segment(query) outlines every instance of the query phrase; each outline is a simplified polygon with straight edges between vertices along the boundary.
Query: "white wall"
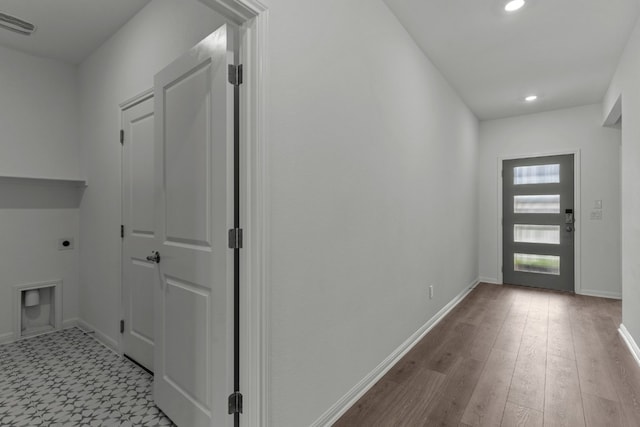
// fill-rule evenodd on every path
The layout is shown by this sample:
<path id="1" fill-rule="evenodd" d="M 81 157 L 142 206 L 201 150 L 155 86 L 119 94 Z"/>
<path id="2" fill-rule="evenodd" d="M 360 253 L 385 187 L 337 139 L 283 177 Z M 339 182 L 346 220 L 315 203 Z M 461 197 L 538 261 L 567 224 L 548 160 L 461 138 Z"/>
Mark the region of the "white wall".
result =
<path id="1" fill-rule="evenodd" d="M 477 277 L 476 185 L 477 120 L 382 2 L 378 0 L 269 0 L 269 141 L 271 180 L 271 234 L 272 340 L 272 426 L 290 427 L 310 425 Z M 426 288 L 435 285 L 435 298 L 429 301 Z"/>
<path id="2" fill-rule="evenodd" d="M 75 178 L 79 177 L 78 96 L 76 81 L 76 70 L 74 66 L 50 59 L 40 58 L 0 46 L 0 59 L 2 66 L 0 77 L 0 124 L 2 143 L 0 147 L 0 174 L 6 175 Z"/>
<path id="3" fill-rule="evenodd" d="M 76 83 L 76 71 L 73 66 L 58 61 L 36 57 L 0 46 L 0 130 L 0 175 L 75 178 L 79 177 L 78 94 Z M 69 237 L 78 238 L 78 207 L 81 190 L 35 183 L 28 184 L 0 179 L 0 291 L 0 340 L 12 339 L 13 300 L 12 285 L 63 279 L 64 283 L 63 304 L 63 319 L 69 320 L 77 317 L 78 261 L 78 249 L 70 251 L 57 251 L 58 238 Z"/>
<path id="4" fill-rule="evenodd" d="M 77 203 L 74 207 L 51 208 L 49 205 L 42 209 L 32 208 L 25 209 L 19 208 L 0 209 L 0 234 L 2 242 L 0 246 L 0 270 L 2 274 L 0 278 L 0 341 L 13 339 L 13 316 L 15 311 L 12 289 L 13 285 L 36 283 L 59 280 L 63 280 L 63 297 L 62 301 L 63 321 L 76 320 L 78 308 L 77 296 L 78 292 L 78 249 L 63 251 L 57 250 L 58 238 L 71 237 L 77 242 L 78 218 Z M 57 194 L 63 198 L 75 200 L 75 196 L 67 194 Z M 6 186 L 0 183 L 0 194 L 4 194 Z M 26 188 L 19 191 L 32 192 L 32 188 Z M 55 191 L 72 192 L 76 191 L 59 189 Z"/>
<path id="5" fill-rule="evenodd" d="M 119 104 L 128 99 L 152 87 L 154 74 L 224 23 L 223 19 L 209 8 L 194 1 L 153 0 L 80 65 L 79 72 L 81 92 L 82 122 L 82 136 L 81 159 L 82 169 L 90 184 L 86 191 L 81 204 L 81 241 L 83 249 L 81 257 L 80 317 L 90 326 L 96 329 L 115 345 L 118 339 L 120 271 L 120 257 L 121 241 L 119 234 L 121 219 L 121 148 L 118 138 L 120 126 Z"/>
<path id="6" fill-rule="evenodd" d="M 640 123 L 637 119 L 640 115 L 640 24 L 637 24 L 625 49 L 608 91 L 604 99 L 605 117 L 622 94 L 622 152 L 621 156 L 622 180 L 622 282 L 623 304 L 623 323 L 636 342 L 640 344 L 640 312 L 639 308 L 640 294 L 640 264 L 638 260 L 640 256 L 640 223 L 637 216 L 640 211 L 640 168 L 638 162 L 640 158 Z"/>
<path id="7" fill-rule="evenodd" d="M 498 189 L 498 158 L 519 157 L 530 155 L 580 151 L 581 165 L 581 206 L 576 206 L 576 228 L 581 232 L 581 245 L 576 254 L 581 253 L 581 293 L 612 297 L 621 297 L 620 252 L 620 130 L 602 127 L 601 105 L 591 105 L 491 121 L 480 122 L 480 146 L 478 192 L 479 196 L 479 264 L 480 276 L 483 280 L 497 282 L 500 276 L 498 258 L 498 197 L 502 197 Z M 590 220 L 595 200 L 603 200 L 602 220 Z M 576 284 L 576 291 L 580 291 Z"/>

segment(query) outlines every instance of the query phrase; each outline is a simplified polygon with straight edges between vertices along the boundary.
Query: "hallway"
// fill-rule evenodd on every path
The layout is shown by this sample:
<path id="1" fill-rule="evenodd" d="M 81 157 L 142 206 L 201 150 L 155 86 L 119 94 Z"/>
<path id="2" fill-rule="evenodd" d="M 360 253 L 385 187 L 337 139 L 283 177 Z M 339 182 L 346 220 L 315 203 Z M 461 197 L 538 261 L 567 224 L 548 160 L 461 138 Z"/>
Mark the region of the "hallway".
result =
<path id="1" fill-rule="evenodd" d="M 640 426 L 640 369 L 617 331 L 621 321 L 621 301 L 511 286 L 480 284 L 434 328 L 336 423 L 335 427 L 358 426 L 585 426 Z"/>

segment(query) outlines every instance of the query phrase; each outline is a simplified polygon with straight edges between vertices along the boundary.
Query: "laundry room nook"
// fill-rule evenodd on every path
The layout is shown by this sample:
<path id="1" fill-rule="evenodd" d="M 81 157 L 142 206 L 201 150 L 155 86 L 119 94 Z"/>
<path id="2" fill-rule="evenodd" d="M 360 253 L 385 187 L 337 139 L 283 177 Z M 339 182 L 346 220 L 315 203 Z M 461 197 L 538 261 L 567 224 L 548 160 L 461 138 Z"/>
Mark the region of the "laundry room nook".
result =
<path id="1" fill-rule="evenodd" d="M 114 2 L 65 0 L 54 4 L 13 1 L 0 4 L 0 141 L 0 359 L 6 374 L 35 372 L 13 382 L 0 381 L 0 424 L 83 425 L 99 418 L 104 425 L 119 425 L 123 422 L 157 425 L 192 424 L 183 420 L 186 404 L 177 408 L 162 395 L 158 396 L 172 420 L 156 406 L 153 395 L 154 343 L 159 333 L 154 326 L 154 285 L 158 284 L 160 256 L 149 261 L 150 254 L 171 251 L 154 246 L 155 221 L 154 118 L 154 86 L 165 67 L 171 75 L 162 114 L 171 133 L 162 145 L 184 161 L 205 160 L 202 166 L 167 160 L 167 220 L 168 240 L 175 239 L 177 246 L 212 244 L 208 232 L 220 226 L 197 212 L 216 213 L 219 205 L 199 207 L 199 198 L 219 198 L 220 186 L 212 194 L 194 193 L 191 188 L 209 188 L 196 179 L 217 176 L 226 169 L 218 161 L 227 157 L 216 152 L 214 174 L 198 169 L 212 166 L 206 156 L 214 142 L 225 151 L 233 136 L 223 137 L 232 116 L 222 126 L 220 105 L 232 107 L 233 85 L 228 82 L 226 62 L 233 60 L 236 25 L 204 3 L 196 1 L 135 0 Z M 232 323 L 218 316 L 215 327 L 199 327 L 212 319 L 211 310 L 226 311 L 226 297 L 218 298 L 219 290 L 203 288 L 197 277 L 182 281 L 183 272 L 171 270 L 173 287 L 164 304 L 170 315 L 179 309 L 198 317 L 174 316 L 170 322 L 181 322 L 177 335 L 165 334 L 168 350 L 160 359 L 171 373 L 165 392 L 177 383 L 186 403 L 197 399 L 202 421 L 213 413 L 228 420 L 226 397 L 214 400 L 207 376 L 194 374 L 192 368 L 211 373 L 215 354 L 205 348 L 212 341 L 209 331 L 226 334 Z M 64 405 L 50 388 L 37 386 L 43 373 L 68 388 L 89 381 L 101 389 L 67 396 L 84 412 Z M 137 383 L 138 403 L 124 412 L 127 381 Z M 172 351 L 193 349 L 195 361 L 184 352 L 179 358 Z M 106 364 L 114 369 L 108 377 L 99 369 Z M 222 383 L 225 395 L 234 390 L 224 379 Z M 129 241 L 137 238 L 141 242 L 134 253 Z M 127 121 L 143 104 L 144 114 Z M 203 62 L 188 63 L 195 51 Z M 87 406 L 89 401 L 105 403 L 100 408 Z M 233 260 L 225 241 L 223 254 Z M 214 118 L 198 113 L 214 110 Z M 217 363 L 227 364 L 226 352 Z M 200 131 L 208 126 L 214 134 Z M 183 339 L 177 346 L 172 339 Z M 226 280 L 221 287 L 227 293 Z"/>

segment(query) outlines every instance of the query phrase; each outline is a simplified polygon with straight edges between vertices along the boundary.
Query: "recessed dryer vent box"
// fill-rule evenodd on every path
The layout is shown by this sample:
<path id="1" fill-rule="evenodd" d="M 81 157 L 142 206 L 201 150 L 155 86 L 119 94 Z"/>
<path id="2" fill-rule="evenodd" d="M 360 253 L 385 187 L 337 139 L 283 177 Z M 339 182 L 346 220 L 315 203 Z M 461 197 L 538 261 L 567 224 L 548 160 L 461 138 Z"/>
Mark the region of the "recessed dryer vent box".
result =
<path id="1" fill-rule="evenodd" d="M 13 286 L 14 300 L 14 338 L 18 339 L 36 335 L 61 329 L 62 325 L 62 281 L 52 281 L 40 283 L 17 285 Z"/>

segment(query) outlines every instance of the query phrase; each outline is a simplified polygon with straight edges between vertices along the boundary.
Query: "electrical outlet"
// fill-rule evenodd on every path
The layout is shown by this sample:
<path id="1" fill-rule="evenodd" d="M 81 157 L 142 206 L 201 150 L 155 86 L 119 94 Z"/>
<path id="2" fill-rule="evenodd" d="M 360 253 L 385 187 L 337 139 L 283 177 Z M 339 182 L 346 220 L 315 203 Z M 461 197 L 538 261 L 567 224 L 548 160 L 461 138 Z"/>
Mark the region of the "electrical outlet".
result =
<path id="1" fill-rule="evenodd" d="M 59 239 L 58 240 L 58 250 L 70 250 L 74 248 L 74 242 L 73 238 L 61 238 Z"/>
<path id="2" fill-rule="evenodd" d="M 434 289 L 432 285 L 430 285 L 429 288 L 429 299 L 432 299 L 434 294 Z"/>

